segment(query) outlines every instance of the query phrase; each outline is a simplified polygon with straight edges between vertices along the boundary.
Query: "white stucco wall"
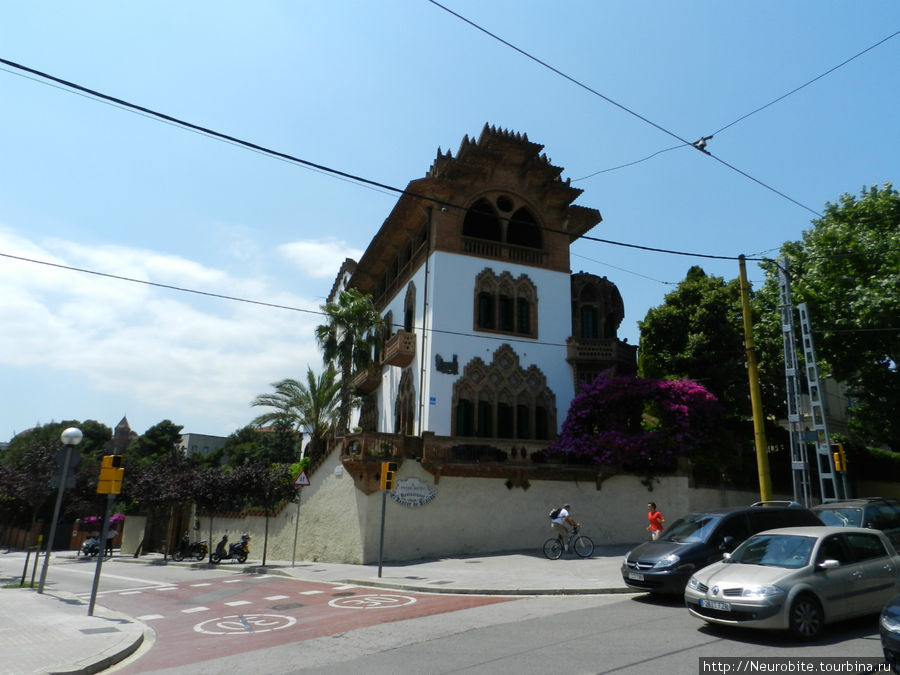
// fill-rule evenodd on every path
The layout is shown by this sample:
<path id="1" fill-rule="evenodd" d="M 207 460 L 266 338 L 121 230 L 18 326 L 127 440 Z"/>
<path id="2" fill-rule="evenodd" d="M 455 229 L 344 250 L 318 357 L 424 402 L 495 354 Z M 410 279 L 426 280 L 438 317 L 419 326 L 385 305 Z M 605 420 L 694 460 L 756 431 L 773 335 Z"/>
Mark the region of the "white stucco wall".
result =
<path id="1" fill-rule="evenodd" d="M 646 539 L 646 503 L 655 501 L 669 523 L 688 512 L 731 505 L 746 505 L 758 500 L 758 493 L 689 488 L 685 477 L 665 477 L 655 482 L 651 493 L 636 476 L 614 476 L 603 482 L 600 491 L 593 482 L 532 481 L 528 489 L 506 487 L 504 479 L 443 477 L 438 482 L 416 462 L 408 459 L 401 465 L 396 481 L 416 479 L 435 491 L 434 499 L 419 507 L 402 506 L 389 498 L 385 501 L 384 560 L 403 560 L 518 550 L 537 550 L 551 534 L 547 512 L 553 507 L 569 502 L 574 516 L 597 545 L 635 543 Z M 303 488 L 299 512 L 300 522 L 295 553 L 293 548 L 298 505 L 289 504 L 279 515 L 270 519 L 267 561 L 319 561 L 349 563 L 372 563 L 378 560 L 382 499 L 380 492 L 364 496 L 334 454 L 310 477 L 311 486 Z M 215 541 L 226 531 L 232 541 L 245 531 L 251 534 L 251 560 L 261 561 L 265 520 L 257 515 L 238 519 L 216 517 L 214 524 Z M 204 518 L 202 531 L 205 538 L 208 524 Z"/>

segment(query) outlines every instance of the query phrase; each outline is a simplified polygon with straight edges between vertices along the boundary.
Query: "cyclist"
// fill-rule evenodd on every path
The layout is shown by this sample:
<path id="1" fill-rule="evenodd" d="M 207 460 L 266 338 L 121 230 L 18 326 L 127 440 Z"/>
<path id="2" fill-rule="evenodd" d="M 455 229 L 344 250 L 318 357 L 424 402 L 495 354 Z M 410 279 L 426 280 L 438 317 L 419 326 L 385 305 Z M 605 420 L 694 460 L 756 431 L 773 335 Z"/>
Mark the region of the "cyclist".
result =
<path id="1" fill-rule="evenodd" d="M 563 543 L 564 549 L 567 552 L 568 551 L 569 531 L 566 527 L 566 524 L 576 527 L 580 526 L 570 515 L 569 509 L 571 508 L 569 504 L 564 504 L 558 511 L 556 517 L 551 519 L 551 528 L 558 533 Z"/>

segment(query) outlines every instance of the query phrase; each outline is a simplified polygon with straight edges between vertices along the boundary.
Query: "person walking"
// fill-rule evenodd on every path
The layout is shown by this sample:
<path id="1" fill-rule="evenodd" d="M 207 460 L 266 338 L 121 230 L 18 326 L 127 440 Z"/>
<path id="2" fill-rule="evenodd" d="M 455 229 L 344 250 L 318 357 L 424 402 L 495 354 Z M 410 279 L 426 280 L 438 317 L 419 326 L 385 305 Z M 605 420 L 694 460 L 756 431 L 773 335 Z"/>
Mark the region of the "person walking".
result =
<path id="1" fill-rule="evenodd" d="M 648 505 L 648 516 L 649 524 L 646 529 L 650 532 L 651 540 L 657 540 L 663 529 L 663 525 L 665 521 L 663 515 L 658 510 L 655 502 L 650 502 Z"/>
<path id="2" fill-rule="evenodd" d="M 565 504 L 560 508 L 554 510 L 556 517 L 551 512 L 551 526 L 553 530 L 557 532 L 562 540 L 565 551 L 568 551 L 569 531 L 566 524 L 576 527 L 580 526 L 570 515 L 569 509 L 571 508 L 569 504 Z"/>
<path id="3" fill-rule="evenodd" d="M 105 555 L 112 557 L 113 553 L 113 541 L 118 535 L 117 529 L 110 529 L 107 534 L 107 537 L 105 545 Z"/>

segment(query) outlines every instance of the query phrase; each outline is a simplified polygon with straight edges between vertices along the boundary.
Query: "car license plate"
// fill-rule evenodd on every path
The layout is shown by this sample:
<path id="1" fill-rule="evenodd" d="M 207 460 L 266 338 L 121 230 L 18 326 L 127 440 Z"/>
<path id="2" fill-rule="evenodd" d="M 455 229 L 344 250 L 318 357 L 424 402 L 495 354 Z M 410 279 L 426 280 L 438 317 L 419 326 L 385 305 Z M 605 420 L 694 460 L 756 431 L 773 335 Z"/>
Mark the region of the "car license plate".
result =
<path id="1" fill-rule="evenodd" d="M 700 605 L 701 607 L 713 609 L 727 612 L 732 610 L 731 609 L 730 603 L 712 600 L 700 599 Z"/>
<path id="2" fill-rule="evenodd" d="M 644 581 L 644 575 L 640 573 L 634 572 L 628 572 L 627 574 L 627 578 L 633 580 L 640 581 Z"/>

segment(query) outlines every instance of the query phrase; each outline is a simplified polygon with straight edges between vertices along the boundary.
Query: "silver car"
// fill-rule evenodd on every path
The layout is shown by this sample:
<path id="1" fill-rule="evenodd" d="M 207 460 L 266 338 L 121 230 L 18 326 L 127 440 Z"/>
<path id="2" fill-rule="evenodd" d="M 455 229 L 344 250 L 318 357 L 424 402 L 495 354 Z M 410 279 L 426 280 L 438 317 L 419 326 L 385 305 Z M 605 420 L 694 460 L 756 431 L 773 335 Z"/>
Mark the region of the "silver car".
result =
<path id="1" fill-rule="evenodd" d="M 696 617 L 712 623 L 760 628 L 789 630 L 799 639 L 813 641 L 819 636 L 825 624 L 859 615 L 876 614 L 900 589 L 900 560 L 891 543 L 882 532 L 869 529 L 821 526 L 781 528 L 763 532 L 751 537 L 724 559 L 698 571 L 689 579 L 684 596 L 689 612 Z"/>

